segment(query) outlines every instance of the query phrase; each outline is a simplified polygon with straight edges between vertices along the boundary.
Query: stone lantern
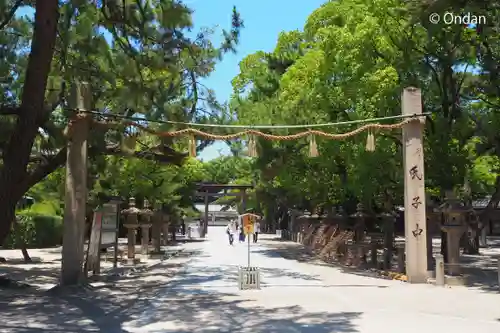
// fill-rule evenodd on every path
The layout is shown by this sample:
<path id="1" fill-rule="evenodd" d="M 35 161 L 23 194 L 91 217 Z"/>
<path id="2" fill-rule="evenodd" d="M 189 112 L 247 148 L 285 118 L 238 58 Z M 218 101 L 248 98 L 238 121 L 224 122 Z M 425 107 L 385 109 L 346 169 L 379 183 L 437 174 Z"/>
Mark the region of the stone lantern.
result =
<path id="1" fill-rule="evenodd" d="M 394 249 L 394 243 L 393 245 L 394 237 L 394 228 L 396 221 L 397 214 L 392 210 L 392 206 L 386 203 L 384 212 L 378 215 L 379 220 L 380 219 L 383 232 L 384 247 L 383 252 L 383 269 L 390 269 L 392 266 L 392 261 Z"/>
<path id="2" fill-rule="evenodd" d="M 355 213 L 350 216 L 354 221 L 354 227 L 355 235 L 354 239 L 356 243 L 361 242 L 363 241 L 365 237 L 365 233 L 366 219 L 368 216 L 365 212 L 364 206 L 361 202 L 357 204 L 357 209 L 356 213 Z"/>
<path id="3" fill-rule="evenodd" d="M 300 215 L 298 210 L 294 209 L 290 209 L 289 212 L 290 219 L 288 225 L 288 227 L 284 234 L 282 231 L 282 237 L 286 240 L 294 240 L 295 236 L 294 235 L 297 231 L 298 230 L 297 225 L 297 219 Z"/>
<path id="4" fill-rule="evenodd" d="M 354 221 L 354 244 L 348 245 L 355 252 L 354 257 L 354 265 L 358 266 L 358 265 L 366 263 L 365 249 L 362 243 L 365 238 L 366 219 L 368 216 L 365 212 L 364 207 L 362 203 L 358 203 L 356 212 L 350 216 Z"/>
<path id="5" fill-rule="evenodd" d="M 136 230 L 139 226 L 138 217 L 140 210 L 136 207 L 136 203 L 135 198 L 131 197 L 129 200 L 129 206 L 126 210 L 122 210 L 122 214 L 125 215 L 125 220 L 124 227 L 127 228 L 128 247 L 127 262 L 129 264 L 136 264 L 135 251 L 135 240 Z"/>
<path id="6" fill-rule="evenodd" d="M 149 253 L 149 232 L 152 225 L 151 220 L 153 216 L 154 212 L 149 208 L 149 201 L 145 198 L 143 205 L 143 209 L 139 213 L 141 218 L 140 222 L 141 232 L 141 251 L 143 256 L 147 256 Z"/>
<path id="7" fill-rule="evenodd" d="M 164 214 L 161 203 L 156 203 L 154 209 L 154 213 L 152 219 L 152 238 L 153 248 L 155 253 L 160 253 L 161 251 L 161 237 L 162 229 L 164 221 Z"/>
<path id="8" fill-rule="evenodd" d="M 457 199 L 455 195 L 451 193 L 447 193 L 447 198 L 445 203 L 438 208 L 444 214 L 444 222 L 440 229 L 446 233 L 446 246 L 448 270 L 448 274 L 452 276 L 456 276 L 460 275 L 459 259 L 460 255 L 460 241 L 461 237 L 466 230 L 466 220 L 470 210 L 461 203 L 459 199 Z"/>
<path id="9" fill-rule="evenodd" d="M 331 216 L 332 222 L 340 228 L 338 229 L 343 229 L 346 227 L 347 221 L 347 217 L 342 207 L 340 205 L 338 209 L 332 209 Z"/>
<path id="10" fill-rule="evenodd" d="M 429 272 L 434 270 L 433 245 L 432 240 L 434 235 L 439 234 L 441 227 L 441 213 L 435 203 L 430 196 L 426 194 L 426 220 L 427 240 L 426 238 L 427 246 L 427 268 Z"/>

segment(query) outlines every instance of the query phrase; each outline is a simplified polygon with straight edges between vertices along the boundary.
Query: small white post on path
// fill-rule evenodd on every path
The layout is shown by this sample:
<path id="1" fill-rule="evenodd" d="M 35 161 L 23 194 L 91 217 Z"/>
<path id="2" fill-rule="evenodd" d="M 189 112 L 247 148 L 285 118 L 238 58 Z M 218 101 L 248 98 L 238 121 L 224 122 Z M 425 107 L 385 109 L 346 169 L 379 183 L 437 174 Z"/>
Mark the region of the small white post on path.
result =
<path id="1" fill-rule="evenodd" d="M 436 254 L 435 257 L 435 285 L 438 286 L 444 286 L 445 284 L 444 262 L 444 256 L 440 254 Z"/>

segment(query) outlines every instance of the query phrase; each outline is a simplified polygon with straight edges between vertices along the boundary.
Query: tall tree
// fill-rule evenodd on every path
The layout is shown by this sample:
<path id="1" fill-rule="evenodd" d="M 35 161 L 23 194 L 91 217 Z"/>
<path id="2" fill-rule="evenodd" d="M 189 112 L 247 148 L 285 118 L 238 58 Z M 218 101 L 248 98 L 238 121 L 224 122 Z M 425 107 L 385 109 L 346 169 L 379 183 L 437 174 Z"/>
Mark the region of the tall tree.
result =
<path id="1" fill-rule="evenodd" d="M 214 116 L 209 111 L 217 106 L 212 96 L 199 85 L 198 80 L 210 74 L 223 53 L 234 52 L 242 22 L 234 7 L 230 31 L 223 33 L 224 38 L 221 46 L 214 46 L 210 41 L 210 31 L 202 31 L 192 39 L 185 34 L 192 28 L 191 10 L 181 3 L 173 0 L 137 1 L 124 2 L 115 0 L 89 2 L 76 0 L 61 2 L 55 0 L 23 2 L 1 0 L 0 39 L 10 42 L 5 47 L 7 51 L 0 54 L 3 62 L 0 71 L 12 75 L 1 84 L 0 115 L 0 151 L 2 159 L 0 170 L 0 243 L 4 240 L 10 229 L 16 204 L 27 190 L 63 164 L 66 158 L 64 129 L 73 113 L 66 103 L 67 87 L 75 80 L 90 82 L 93 94 L 92 107 L 103 112 L 127 116 L 138 115 L 156 119 L 203 122 Z M 119 143 L 128 129 L 119 128 L 105 132 L 93 127 L 90 143 L 90 156 L 104 154 L 127 155 Z M 173 149 L 173 142 L 164 140 L 154 151 L 147 147 L 133 153 L 137 157 L 147 158 L 167 163 L 181 163 L 186 155 Z M 17 18 L 13 15 L 21 5 L 33 6 L 34 14 L 32 34 L 29 28 L 30 17 Z M 32 151 L 35 140 L 42 141 L 42 150 Z"/>

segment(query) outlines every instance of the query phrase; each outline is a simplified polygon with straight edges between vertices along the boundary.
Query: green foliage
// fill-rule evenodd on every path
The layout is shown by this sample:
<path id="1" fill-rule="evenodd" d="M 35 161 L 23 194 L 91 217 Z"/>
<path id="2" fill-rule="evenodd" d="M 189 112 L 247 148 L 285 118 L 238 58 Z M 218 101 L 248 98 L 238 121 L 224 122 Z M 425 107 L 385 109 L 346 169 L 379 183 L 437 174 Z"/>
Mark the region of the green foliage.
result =
<path id="1" fill-rule="evenodd" d="M 48 216 L 61 216 L 62 214 L 60 203 L 57 201 L 43 201 L 41 202 L 37 202 L 31 206 L 29 210 L 30 214 L 34 214 Z"/>
<path id="2" fill-rule="evenodd" d="M 0 225 L 0 243 L 9 231 L 15 204 L 29 190 L 37 200 L 60 200 L 63 194 L 63 171 L 53 173 L 65 163 L 66 128 L 75 111 L 70 89 L 74 81 L 87 82 L 91 90 L 90 107 L 103 113 L 184 122 L 225 122 L 221 111 L 226 107 L 216 101 L 213 92 L 197 82 L 209 75 L 226 53 L 235 51 L 243 23 L 236 8 L 226 8 L 231 14 L 228 30 L 223 30 L 221 44 L 216 46 L 211 40 L 216 30 L 205 28 L 193 35 L 192 10 L 181 2 L 169 0 L 149 1 L 47 1 L 0 1 L 0 78 L 0 189 L 8 192 L 11 197 L 0 202 L 0 215 L 7 217 Z M 125 125 L 111 128 L 93 125 L 90 132 L 88 157 L 90 169 L 88 183 L 91 190 L 91 201 L 96 201 L 97 192 L 110 192 L 126 196 L 139 194 L 174 205 L 179 201 L 179 185 L 174 179 L 178 173 L 176 169 L 164 168 L 158 164 L 181 166 L 186 156 L 184 145 L 170 140 L 145 137 L 134 152 L 124 150 L 120 143 L 132 130 Z M 20 4 L 36 12 L 34 17 L 12 16 Z M 133 157 L 148 160 L 143 163 L 137 160 L 125 163 L 121 157 Z M 161 130 L 174 129 L 172 125 L 164 125 Z M 199 150 L 211 142 L 201 141 Z M 43 185 L 36 184 L 48 176 Z M 44 198 L 44 193 L 50 193 L 51 198 Z M 121 179 L 116 177 L 117 172 L 122 174 Z M 155 129 L 159 126 L 147 125 Z"/>
<path id="3" fill-rule="evenodd" d="M 149 2 L 128 2 L 124 8 L 119 2 L 109 1 L 107 5 L 77 1 L 61 2 L 55 51 L 45 93 L 47 105 L 52 105 L 45 124 L 39 124 L 28 167 L 31 176 L 41 169 L 65 143 L 62 129 L 66 126 L 68 114 L 64 111 L 68 85 L 75 80 L 85 80 L 91 83 L 95 108 L 123 115 L 135 115 L 162 120 L 249 124 L 303 124 L 346 121 L 401 114 L 401 92 L 410 85 L 422 89 L 424 111 L 430 113 L 425 129 L 426 190 L 438 196 L 450 189 L 461 189 L 467 182 L 474 196 L 482 196 L 497 190 L 500 167 L 500 115 L 500 73 L 499 20 L 468 27 L 429 23 L 429 13 L 469 12 L 488 17 L 498 14 L 499 2 L 453 1 L 348 0 L 327 2 L 309 16 L 302 31 L 283 31 L 277 38 L 276 47 L 270 52 L 259 51 L 246 56 L 240 63 L 240 72 L 233 80 L 233 96 L 227 105 L 218 103 L 212 92 L 197 84 L 198 80 L 211 74 L 224 53 L 234 51 L 242 24 L 239 14 L 233 8 L 231 28 L 223 33 L 224 39 L 218 47 L 210 41 L 214 30 L 204 29 L 193 39 L 186 34 L 193 25 L 190 9 L 178 2 L 164 0 Z M 325 208 L 334 205 L 344 205 L 347 211 L 362 201 L 368 209 L 379 210 L 386 204 L 403 205 L 402 137 L 399 131 L 376 133 L 376 152 L 365 152 L 365 134 L 339 141 L 317 139 L 320 156 L 314 159 L 307 158 L 307 140 L 288 142 L 258 141 L 259 158 L 246 158 L 242 140 L 231 144 L 234 155 L 204 162 L 177 154 L 187 149 L 185 142 L 139 134 L 133 158 L 118 147 L 129 127 L 105 131 L 94 128 L 91 132 L 89 189 L 92 202 L 97 200 L 99 194 L 131 196 L 165 204 L 173 214 L 192 214 L 192 196 L 196 182 L 255 184 L 247 205 L 272 215 L 278 207 Z M 27 18 L 14 18 L 0 34 L 0 41 L 5 47 L 1 55 L 0 74 L 9 79 L 0 86 L 1 107 L 21 103 L 27 63 L 26 47 L 32 42 L 31 25 Z M 32 209 L 48 215 L 58 214 L 63 192 L 64 170 L 59 169 L 31 188 L 29 194 L 42 203 Z M 17 126 L 12 117 L 0 116 L 0 152 Z M 348 132 L 353 126 L 326 127 L 326 131 Z M 167 123 L 154 129 L 170 130 L 176 127 Z M 232 198 L 220 198 L 217 202 L 236 203 Z M 0 1 L 0 13 L 5 12 L 7 1 Z M 278 130 L 277 134 L 292 134 L 294 130 Z M 198 151 L 212 142 L 201 141 Z M 102 32 L 112 36 L 111 42 Z"/>
<path id="4" fill-rule="evenodd" d="M 498 107 L 500 79 L 492 64 L 500 59 L 497 36 L 492 30 L 499 27 L 498 22 L 472 27 L 429 23 L 429 13 L 462 12 L 486 13 L 478 1 L 465 5 L 444 0 L 435 2 L 430 6 L 417 1 L 381 0 L 346 0 L 327 2 L 308 17 L 303 31 L 282 32 L 278 37 L 276 48 L 270 53 L 260 51 L 246 57 L 240 64 L 240 73 L 233 80 L 234 93 L 230 105 L 240 124 L 303 124 L 333 122 L 397 115 L 401 113 L 401 91 L 410 85 L 422 89 L 424 110 L 433 114 L 427 121 L 425 143 L 426 183 L 428 191 L 440 196 L 448 189 L 460 189 L 466 180 L 475 196 L 483 196 L 495 189 L 500 151 L 498 132 Z M 402 139 L 400 133 L 378 132 L 376 136 L 376 152 L 370 153 L 364 150 L 366 136 L 360 135 L 340 142 L 318 139 L 320 156 L 310 160 L 304 153 L 307 142 L 259 142 L 259 156 L 253 165 L 258 181 L 257 187 L 267 201 L 263 210 L 270 210 L 269 206 L 300 207 L 311 209 L 340 204 L 352 209 L 352 201 L 362 201 L 368 209 L 378 210 L 386 203 L 403 206 Z M 324 128 L 334 132 L 347 132 L 353 127 Z M 495 12 L 497 6 L 489 3 L 488 8 Z M 276 133 L 289 134 L 294 132 L 283 130 Z"/>
<path id="5" fill-rule="evenodd" d="M 12 231 L 7 239 L 3 244 L 3 248 L 19 248 L 21 241 L 29 248 L 40 248 L 56 246 L 62 244 L 63 227 L 62 218 L 59 216 L 41 214 L 33 211 L 27 210 L 18 213 L 18 222 L 12 227 Z"/>

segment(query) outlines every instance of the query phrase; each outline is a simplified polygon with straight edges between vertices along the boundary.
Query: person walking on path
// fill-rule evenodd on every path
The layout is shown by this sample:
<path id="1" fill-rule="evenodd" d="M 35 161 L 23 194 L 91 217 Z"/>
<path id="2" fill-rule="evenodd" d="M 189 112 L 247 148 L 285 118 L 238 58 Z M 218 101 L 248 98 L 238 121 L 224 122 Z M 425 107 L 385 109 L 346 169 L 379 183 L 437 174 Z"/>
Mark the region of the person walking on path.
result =
<path id="1" fill-rule="evenodd" d="M 239 227 L 239 242 L 245 242 L 245 238 L 246 238 L 245 236 L 244 229 L 242 224 L 240 224 Z"/>
<path id="2" fill-rule="evenodd" d="M 260 232 L 260 222 L 256 221 L 254 225 L 253 242 L 256 243 L 257 243 L 258 239 L 258 235 Z"/>
<path id="3" fill-rule="evenodd" d="M 226 232 L 228 234 L 229 242 L 230 245 L 233 245 L 234 239 L 234 234 L 236 231 L 236 227 L 234 222 L 232 221 L 227 225 Z"/>

